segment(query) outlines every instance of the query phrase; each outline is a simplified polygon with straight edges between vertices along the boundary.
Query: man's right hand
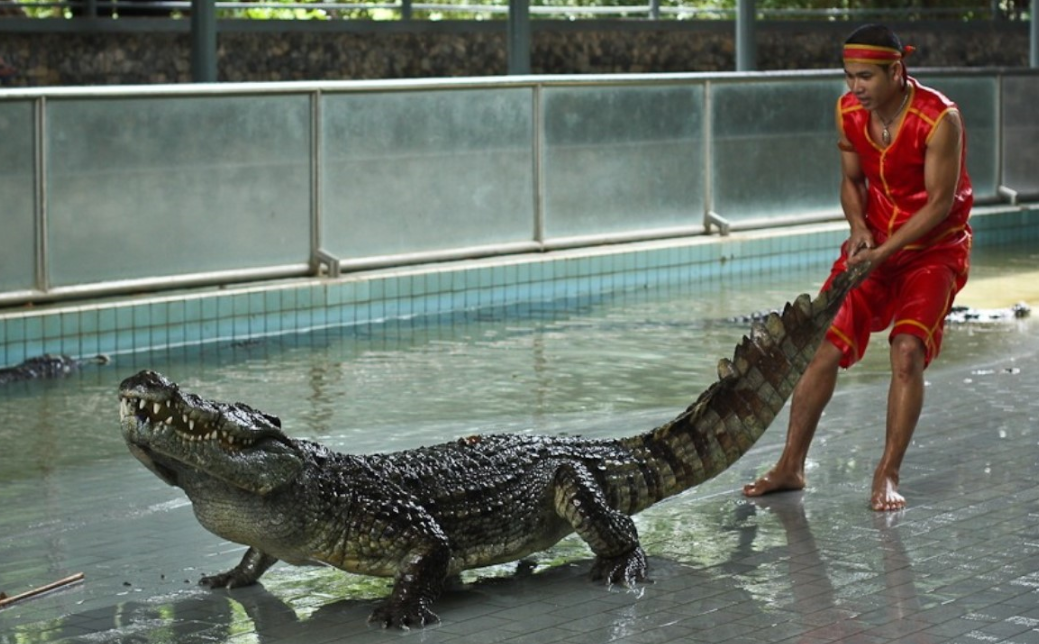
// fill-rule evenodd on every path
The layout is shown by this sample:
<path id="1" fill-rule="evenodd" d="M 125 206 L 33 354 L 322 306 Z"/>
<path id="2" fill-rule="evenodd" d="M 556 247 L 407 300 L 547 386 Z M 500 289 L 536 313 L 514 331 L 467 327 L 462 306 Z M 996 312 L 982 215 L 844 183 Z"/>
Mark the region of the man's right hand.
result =
<path id="1" fill-rule="evenodd" d="M 849 258 L 854 256 L 863 251 L 867 251 L 873 249 L 875 245 L 872 234 L 866 229 L 852 230 L 851 234 L 848 240 L 848 254 Z"/>

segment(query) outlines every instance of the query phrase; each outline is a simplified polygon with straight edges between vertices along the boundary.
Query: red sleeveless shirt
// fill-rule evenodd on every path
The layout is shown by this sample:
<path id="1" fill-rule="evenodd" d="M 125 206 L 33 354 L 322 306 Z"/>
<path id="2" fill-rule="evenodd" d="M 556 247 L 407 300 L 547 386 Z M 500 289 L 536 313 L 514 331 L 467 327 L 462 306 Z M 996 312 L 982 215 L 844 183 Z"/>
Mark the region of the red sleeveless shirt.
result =
<path id="1" fill-rule="evenodd" d="M 858 154 L 868 187 L 866 222 L 878 244 L 882 243 L 899 228 L 927 202 L 927 194 L 924 179 L 924 163 L 927 143 L 939 123 L 956 105 L 940 92 L 922 85 L 910 76 L 908 86 L 910 94 L 907 106 L 901 116 L 902 122 L 889 147 L 883 148 L 869 136 L 870 112 L 863 108 L 851 92 L 844 94 L 838 102 L 840 121 L 845 135 Z M 966 167 L 966 135 L 964 131 L 962 146 L 960 175 L 952 206 L 947 218 L 921 238 L 907 246 L 906 250 L 928 247 L 938 243 L 966 242 L 970 235 L 968 220 L 973 200 L 973 191 Z"/>

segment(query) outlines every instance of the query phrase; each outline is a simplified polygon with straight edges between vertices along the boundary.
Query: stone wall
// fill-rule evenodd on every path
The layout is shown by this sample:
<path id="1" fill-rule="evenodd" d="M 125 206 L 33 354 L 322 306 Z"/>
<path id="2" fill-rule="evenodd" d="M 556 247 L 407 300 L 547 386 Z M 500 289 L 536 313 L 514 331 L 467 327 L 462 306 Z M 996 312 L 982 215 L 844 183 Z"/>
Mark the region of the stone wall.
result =
<path id="1" fill-rule="evenodd" d="M 506 38 L 504 22 L 344 22 L 310 30 L 299 23 L 267 23 L 261 28 L 235 21 L 222 23 L 218 41 L 218 76 L 221 81 L 332 80 L 502 75 L 507 69 Z M 61 31 L 26 19 L 0 19 L 0 68 L 14 69 L 2 80 L 6 86 L 37 86 L 190 82 L 190 42 L 186 21 L 146 21 L 128 28 L 81 31 L 68 28 L 70 21 L 61 21 Z M 734 24 L 726 21 L 578 21 L 534 20 L 532 42 L 532 72 L 538 74 L 697 72 L 732 71 L 735 67 Z M 1012 67 L 1028 65 L 1029 36 L 1026 22 L 922 22 L 893 25 L 906 42 L 917 46 L 909 67 Z M 848 23 L 789 22 L 759 22 L 756 30 L 758 70 L 838 68 L 839 44 L 854 27 Z M 17 22 L 18 29 L 4 28 Z"/>

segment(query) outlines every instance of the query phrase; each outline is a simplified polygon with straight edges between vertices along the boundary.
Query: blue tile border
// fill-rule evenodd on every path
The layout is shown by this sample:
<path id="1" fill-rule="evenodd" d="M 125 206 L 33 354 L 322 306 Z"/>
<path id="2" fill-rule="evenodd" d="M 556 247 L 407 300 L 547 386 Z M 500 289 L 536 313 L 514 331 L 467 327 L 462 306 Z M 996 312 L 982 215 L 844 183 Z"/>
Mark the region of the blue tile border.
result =
<path id="1" fill-rule="evenodd" d="M 10 365 L 41 353 L 112 354 L 165 349 L 212 342 L 235 341 L 307 331 L 311 329 L 378 322 L 393 319 L 589 296 L 678 281 L 709 281 L 723 276 L 828 264 L 846 235 L 846 226 L 839 222 L 735 233 L 727 237 L 704 236 L 427 265 L 350 274 L 333 279 L 309 279 L 288 283 L 241 286 L 149 297 L 130 297 L 85 304 L 0 310 L 0 365 Z M 976 208 L 972 221 L 977 246 L 994 246 L 1039 239 L 1039 206 Z"/>

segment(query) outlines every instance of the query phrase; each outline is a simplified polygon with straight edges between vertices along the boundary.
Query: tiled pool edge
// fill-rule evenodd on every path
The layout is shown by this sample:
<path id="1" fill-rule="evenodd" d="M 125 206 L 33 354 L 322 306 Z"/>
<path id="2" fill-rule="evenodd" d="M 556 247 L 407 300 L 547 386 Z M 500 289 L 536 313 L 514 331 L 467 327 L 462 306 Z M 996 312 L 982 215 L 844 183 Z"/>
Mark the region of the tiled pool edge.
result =
<path id="1" fill-rule="evenodd" d="M 348 274 L 337 278 L 309 279 L 106 300 L 98 302 L 0 310 L 0 365 L 10 365 L 43 353 L 62 353 L 79 356 L 158 350 L 212 342 L 232 342 L 321 328 L 370 323 L 388 319 L 446 314 L 457 311 L 586 296 L 660 284 L 693 281 L 800 266 L 827 265 L 846 236 L 846 225 L 841 222 L 735 233 L 727 237 L 704 236 L 454 262 Z M 1039 204 L 1026 207 L 993 207 L 977 209 L 972 219 L 978 245 L 991 246 L 1039 238 Z"/>

